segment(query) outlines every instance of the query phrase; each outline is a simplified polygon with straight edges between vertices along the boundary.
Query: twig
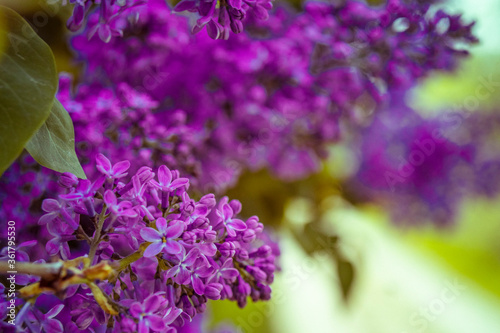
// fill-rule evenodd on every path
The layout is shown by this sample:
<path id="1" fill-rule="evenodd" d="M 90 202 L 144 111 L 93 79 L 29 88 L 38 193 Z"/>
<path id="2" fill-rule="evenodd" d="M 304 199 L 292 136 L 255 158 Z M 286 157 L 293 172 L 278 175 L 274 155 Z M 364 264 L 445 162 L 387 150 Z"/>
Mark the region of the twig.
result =
<path id="1" fill-rule="evenodd" d="M 0 261 L 0 274 L 11 274 L 7 272 L 15 272 L 18 274 L 28 274 L 40 276 L 40 277 L 49 279 L 55 277 L 53 276 L 58 276 L 63 266 L 63 262 L 49 263 L 44 264 L 25 262 L 16 262 L 14 267 L 10 265 L 7 261 Z"/>
<path id="2" fill-rule="evenodd" d="M 90 265 L 92 265 L 97 249 L 98 246 L 101 240 L 101 234 L 104 222 L 105 221 L 106 205 L 104 205 L 101 212 L 99 216 L 99 219 L 95 233 L 95 235 L 93 239 L 90 247 L 89 254 Z"/>

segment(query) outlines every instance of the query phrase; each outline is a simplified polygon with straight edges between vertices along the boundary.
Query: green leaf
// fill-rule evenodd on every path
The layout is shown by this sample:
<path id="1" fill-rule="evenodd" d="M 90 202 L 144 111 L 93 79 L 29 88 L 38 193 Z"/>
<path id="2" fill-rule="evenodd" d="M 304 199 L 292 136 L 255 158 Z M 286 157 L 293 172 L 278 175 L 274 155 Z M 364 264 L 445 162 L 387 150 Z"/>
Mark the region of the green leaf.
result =
<path id="1" fill-rule="evenodd" d="M 85 174 L 80 164 L 75 151 L 74 130 L 72 121 L 68 113 L 58 100 L 55 98 L 50 115 L 46 121 L 35 134 L 26 145 L 26 149 L 37 162 L 46 167 L 59 172 L 70 172 L 74 174 L 79 178 L 86 179 Z"/>
<path id="2" fill-rule="evenodd" d="M 0 6 L 0 37 L 4 48 L 0 55 L 0 176 L 19 155 L 30 138 L 36 132 L 49 116 L 55 93 L 57 89 L 58 81 L 54 57 L 50 48 L 33 30 L 23 18 L 10 9 Z"/>

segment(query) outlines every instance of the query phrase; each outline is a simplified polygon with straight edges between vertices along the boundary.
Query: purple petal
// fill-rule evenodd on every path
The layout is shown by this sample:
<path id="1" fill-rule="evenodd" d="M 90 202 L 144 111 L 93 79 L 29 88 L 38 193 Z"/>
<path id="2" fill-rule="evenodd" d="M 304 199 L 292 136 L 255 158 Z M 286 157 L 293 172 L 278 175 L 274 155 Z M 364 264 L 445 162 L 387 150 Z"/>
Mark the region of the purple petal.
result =
<path id="1" fill-rule="evenodd" d="M 101 177 L 97 179 L 92 185 L 89 192 L 91 192 L 93 194 L 98 190 L 101 188 L 104 183 L 105 179 L 105 177 Z"/>
<path id="2" fill-rule="evenodd" d="M 177 308 L 169 308 L 163 319 L 163 320 L 166 325 L 170 325 L 182 312 L 182 310 Z"/>
<path id="3" fill-rule="evenodd" d="M 139 318 L 142 313 L 143 313 L 143 309 L 142 305 L 139 302 L 135 302 L 130 306 L 129 310 L 133 317 Z"/>
<path id="4" fill-rule="evenodd" d="M 153 243 L 147 247 L 147 248 L 144 252 L 143 256 L 147 258 L 152 257 L 156 255 L 161 252 L 165 245 L 165 243 L 161 242 L 155 242 L 157 243 Z"/>
<path id="5" fill-rule="evenodd" d="M 186 268 L 182 267 L 180 267 L 179 271 L 174 280 L 176 282 L 179 284 L 187 284 L 189 281 L 190 277 L 190 273 Z"/>
<path id="6" fill-rule="evenodd" d="M 154 331 L 158 331 L 159 332 L 164 331 L 166 325 L 164 323 L 162 318 L 158 316 L 154 315 L 150 316 L 147 317 L 148 322 L 149 320 L 150 326 Z"/>
<path id="7" fill-rule="evenodd" d="M 144 312 L 147 313 L 153 313 L 157 311 L 161 305 L 161 300 L 159 296 L 155 295 L 151 295 L 144 300 Z"/>
<path id="8" fill-rule="evenodd" d="M 239 276 L 239 273 L 237 269 L 233 268 L 228 268 L 221 270 L 221 275 L 224 279 L 228 279 L 231 280 Z"/>
<path id="9" fill-rule="evenodd" d="M 170 185 L 170 184 L 172 180 L 172 174 L 170 170 L 167 166 L 163 165 L 159 167 L 158 172 L 158 177 L 160 184 L 166 186 Z"/>
<path id="10" fill-rule="evenodd" d="M 196 260 L 199 256 L 199 250 L 196 248 L 192 248 L 194 249 L 191 249 L 187 256 L 185 258 L 183 262 L 185 265 L 189 266 L 193 265 Z"/>
<path id="11" fill-rule="evenodd" d="M 206 278 L 210 277 L 214 272 L 214 268 L 212 267 L 206 267 L 199 269 L 197 264 L 197 272 L 196 270 L 197 275 L 201 277 Z"/>
<path id="12" fill-rule="evenodd" d="M 230 5 L 231 6 L 237 9 L 241 9 L 242 1 L 240 0 L 228 0 L 228 1 Z"/>
<path id="13" fill-rule="evenodd" d="M 215 40 L 219 38 L 221 29 L 219 27 L 218 23 L 213 21 L 214 20 L 210 20 L 207 25 L 207 32 L 210 37 Z"/>
<path id="14" fill-rule="evenodd" d="M 97 307 L 92 310 L 94 310 L 93 312 L 96 319 L 99 324 L 104 324 L 106 320 L 105 314 L 101 307 Z"/>
<path id="15" fill-rule="evenodd" d="M 214 256 L 217 251 L 215 244 L 211 243 L 204 243 L 199 246 L 199 248 L 201 253 L 207 256 Z"/>
<path id="16" fill-rule="evenodd" d="M 59 251 L 59 239 L 53 239 L 46 243 L 46 250 L 49 255 L 54 255 L 58 253 Z"/>
<path id="17" fill-rule="evenodd" d="M 164 249 L 165 247 L 165 251 L 169 254 L 177 254 L 181 253 L 182 249 L 182 245 L 176 241 L 170 240 L 163 244 L 165 244 Z"/>
<path id="18" fill-rule="evenodd" d="M 73 192 L 75 193 L 71 193 L 63 195 L 59 195 L 60 198 L 67 200 L 73 200 L 80 199 L 84 196 L 82 194 L 78 192 Z"/>
<path id="19" fill-rule="evenodd" d="M 120 216 L 129 217 L 136 217 L 137 215 L 136 211 L 132 209 L 125 209 L 127 210 L 123 210 L 120 214 Z"/>
<path id="20" fill-rule="evenodd" d="M 61 304 L 54 306 L 52 309 L 47 312 L 45 316 L 48 318 L 53 318 L 58 315 L 63 308 L 64 308 L 64 304 Z"/>
<path id="21" fill-rule="evenodd" d="M 76 324 L 80 330 L 83 330 L 88 328 L 92 322 L 94 318 L 91 312 L 90 311 L 86 311 L 80 315 L 76 320 Z"/>
<path id="22" fill-rule="evenodd" d="M 39 242 L 36 240 L 33 240 L 29 241 L 23 242 L 18 245 L 18 248 L 25 247 L 31 247 L 37 244 Z"/>
<path id="23" fill-rule="evenodd" d="M 263 20 L 267 20 L 269 16 L 269 14 L 267 10 L 263 7 L 257 4 L 253 9 L 254 14 L 256 15 L 258 19 Z"/>
<path id="24" fill-rule="evenodd" d="M 227 258 L 229 259 L 226 259 L 222 266 L 220 268 L 222 269 L 227 268 L 231 268 L 235 267 L 233 265 L 233 260 L 231 258 Z"/>
<path id="25" fill-rule="evenodd" d="M 140 230 L 141 237 L 146 241 L 151 242 L 160 242 L 162 241 L 162 237 L 158 231 L 152 228 L 149 228 L 147 227 Z"/>
<path id="26" fill-rule="evenodd" d="M 144 320 L 139 321 L 138 329 L 138 333 L 149 333 L 149 322 L 147 320 L 143 319 Z"/>
<path id="27" fill-rule="evenodd" d="M 100 38 L 103 42 L 108 43 L 111 39 L 112 36 L 110 26 L 107 24 L 101 24 L 98 30 L 99 36 Z"/>
<path id="28" fill-rule="evenodd" d="M 194 291 L 199 295 L 203 295 L 205 288 L 205 286 L 200 278 L 196 276 L 192 276 L 192 283 Z"/>
<path id="29" fill-rule="evenodd" d="M 158 233 L 163 236 L 166 236 L 167 230 L 167 220 L 164 218 L 161 217 L 157 219 L 156 224 L 156 228 L 158 229 Z"/>
<path id="30" fill-rule="evenodd" d="M 180 220 L 172 220 L 170 224 L 166 229 L 166 232 L 164 233 L 166 238 L 171 239 L 179 237 L 183 232 L 185 227 L 184 222 Z"/>
<path id="31" fill-rule="evenodd" d="M 195 209 L 193 213 L 193 215 L 202 216 L 206 216 L 208 213 L 208 207 L 206 205 L 202 204 L 198 204 Z"/>
<path id="32" fill-rule="evenodd" d="M 43 322 L 43 327 L 45 332 L 58 333 L 63 333 L 63 327 L 62 323 L 58 320 L 54 319 L 48 319 Z"/>
<path id="33" fill-rule="evenodd" d="M 227 224 L 231 226 L 232 229 L 239 231 L 243 231 L 247 229 L 247 226 L 244 221 L 243 221 L 239 219 L 234 219 L 227 223 Z"/>
<path id="34" fill-rule="evenodd" d="M 227 225 L 226 226 L 226 230 L 229 236 L 232 237 L 236 237 L 236 231 L 235 233 L 234 228 L 233 230 L 229 224 Z"/>
<path id="35" fill-rule="evenodd" d="M 40 225 L 44 225 L 52 221 L 58 217 L 58 214 L 56 213 L 47 213 L 49 214 L 42 215 L 39 219 L 38 224 Z"/>
<path id="36" fill-rule="evenodd" d="M 42 203 L 42 210 L 46 212 L 52 212 L 59 211 L 61 207 L 60 203 L 57 200 L 53 199 L 44 199 Z"/>
<path id="37" fill-rule="evenodd" d="M 104 201 L 108 206 L 112 206 L 116 205 L 117 201 L 117 199 L 115 195 L 112 190 L 107 190 L 104 195 Z"/>
<path id="38" fill-rule="evenodd" d="M 85 15 L 85 7 L 81 5 L 77 4 L 74 9 L 73 12 L 73 17 L 72 15 L 75 24 L 80 25 L 81 25 L 84 19 Z"/>
<path id="39" fill-rule="evenodd" d="M 166 271 L 165 277 L 166 279 L 171 278 L 172 278 L 177 275 L 177 274 L 179 271 L 179 266 L 175 266 Z"/>
<path id="40" fill-rule="evenodd" d="M 102 173 L 106 175 L 111 171 L 111 164 L 108 158 L 107 158 L 102 154 L 98 154 L 98 155 L 96 158 L 96 168 Z"/>
<path id="41" fill-rule="evenodd" d="M 117 163 L 113 166 L 113 173 L 117 179 L 125 176 L 127 175 L 126 171 L 128 170 L 130 166 L 130 162 L 127 160 L 123 161 L 121 161 Z"/>
<path id="42" fill-rule="evenodd" d="M 60 243 L 60 250 L 61 256 L 64 260 L 68 260 L 68 259 L 70 256 L 70 251 L 69 246 L 67 242 L 63 242 L 65 243 Z"/>
<path id="43" fill-rule="evenodd" d="M 183 186 L 187 186 L 189 184 L 189 180 L 186 178 L 178 178 L 171 183 L 170 188 L 173 190 L 179 188 Z"/>
<path id="44" fill-rule="evenodd" d="M 233 211 L 229 204 L 224 204 L 222 207 L 222 215 L 225 221 L 226 220 L 231 219 L 233 216 Z"/>
<path id="45" fill-rule="evenodd" d="M 216 283 L 211 283 L 206 286 L 204 293 L 206 297 L 213 300 L 217 300 L 220 299 L 220 291 L 221 293 L 223 287 L 222 284 Z"/>

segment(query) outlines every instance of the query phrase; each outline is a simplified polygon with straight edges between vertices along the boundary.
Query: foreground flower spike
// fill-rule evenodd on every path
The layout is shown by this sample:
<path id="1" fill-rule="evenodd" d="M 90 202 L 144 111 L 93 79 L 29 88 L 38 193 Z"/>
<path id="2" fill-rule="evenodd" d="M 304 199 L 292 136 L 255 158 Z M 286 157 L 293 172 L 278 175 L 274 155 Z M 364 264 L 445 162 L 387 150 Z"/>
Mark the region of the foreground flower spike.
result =
<path id="1" fill-rule="evenodd" d="M 69 174 L 62 174 L 59 183 L 62 189 L 58 199 L 46 198 L 42 205 L 46 214 L 40 218 L 40 223 L 52 237 L 46 247 L 50 255 L 59 255 L 64 261 L 53 264 L 36 264 L 38 271 L 58 265 L 63 268 L 56 275 L 45 274 L 41 279 L 23 288 L 20 293 L 24 298 L 45 297 L 47 293 L 54 293 L 64 298 L 50 303 L 53 309 L 43 315 L 47 308 L 29 307 L 21 325 L 59 332 L 61 327 L 74 327 L 85 331 L 128 332 L 173 332 L 192 320 L 195 314 L 205 312 L 207 299 L 229 299 L 237 302 L 239 306 L 244 307 L 249 296 L 254 301 L 269 299 L 276 266 L 276 247 L 263 232 L 263 224 L 254 216 L 245 221 L 238 216 L 242 206 L 239 202 L 225 197 L 217 202 L 213 194 L 207 194 L 198 201 L 190 198 L 188 192 L 189 180 L 179 176 L 179 172 L 162 165 L 154 172 L 150 167 L 142 167 L 128 174 L 130 163 L 124 160 L 113 165 L 103 154 L 96 157 L 96 181 L 75 179 Z M 68 241 L 81 241 L 83 246 L 69 246 Z"/>

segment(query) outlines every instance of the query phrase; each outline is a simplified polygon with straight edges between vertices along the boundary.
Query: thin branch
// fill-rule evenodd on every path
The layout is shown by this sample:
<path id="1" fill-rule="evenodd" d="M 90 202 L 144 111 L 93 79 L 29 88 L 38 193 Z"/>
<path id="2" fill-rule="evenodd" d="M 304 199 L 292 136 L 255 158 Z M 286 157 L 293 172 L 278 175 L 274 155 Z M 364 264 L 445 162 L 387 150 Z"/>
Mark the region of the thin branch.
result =
<path id="1" fill-rule="evenodd" d="M 53 276 L 58 276 L 63 266 L 63 262 L 49 263 L 43 264 L 39 263 L 21 262 L 17 262 L 12 266 L 6 261 L 0 261 L 0 274 L 28 274 L 40 276 L 40 277 L 49 279 L 55 277 Z M 10 272 L 16 272 L 14 273 L 8 273 Z"/>
<path id="2" fill-rule="evenodd" d="M 95 234 L 90 247 L 89 255 L 90 265 L 92 265 L 97 249 L 98 246 L 101 240 L 101 235 L 104 222 L 105 221 L 106 205 L 104 205 L 100 214 L 98 223 Z"/>

